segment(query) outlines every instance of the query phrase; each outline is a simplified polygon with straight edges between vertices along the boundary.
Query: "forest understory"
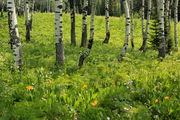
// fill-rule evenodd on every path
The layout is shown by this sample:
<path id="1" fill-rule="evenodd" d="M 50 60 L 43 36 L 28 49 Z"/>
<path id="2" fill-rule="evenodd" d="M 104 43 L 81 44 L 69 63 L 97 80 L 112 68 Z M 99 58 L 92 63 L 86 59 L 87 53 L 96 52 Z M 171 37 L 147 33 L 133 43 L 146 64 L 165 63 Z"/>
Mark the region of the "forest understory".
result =
<path id="1" fill-rule="evenodd" d="M 18 17 L 18 24 L 23 53 L 23 66 L 21 71 L 14 70 L 14 64 L 12 52 L 8 43 L 10 38 L 6 12 L 4 17 L 0 19 L 0 106 L 0 120 L 145 120 L 178 120 L 180 117 L 179 99 L 180 99 L 179 91 L 180 73 L 180 52 L 173 51 L 163 59 L 158 58 L 158 51 L 151 48 L 149 43 L 146 53 L 140 52 L 139 49 L 142 41 L 141 26 L 141 19 L 135 19 L 135 49 L 131 51 L 131 45 L 129 44 L 128 50 L 123 62 L 118 62 L 118 58 L 125 39 L 125 19 L 122 17 L 110 17 L 110 22 L 111 36 L 109 44 L 102 44 L 105 37 L 105 17 L 101 16 L 95 16 L 95 33 L 93 47 L 90 55 L 85 61 L 84 66 L 80 69 L 78 66 L 78 61 L 81 54 L 85 49 L 80 46 L 82 30 L 82 16 L 77 14 L 76 21 L 76 34 L 77 46 L 75 47 L 70 45 L 70 26 L 71 22 L 69 14 L 63 14 L 63 36 L 65 56 L 65 62 L 64 66 L 56 66 L 55 49 L 54 13 L 35 13 L 33 17 L 33 28 L 31 34 L 31 41 L 26 42 L 25 17 Z M 88 24 L 88 37 L 89 40 L 90 27 Z M 88 23 L 90 23 L 90 18 L 88 15 Z"/>

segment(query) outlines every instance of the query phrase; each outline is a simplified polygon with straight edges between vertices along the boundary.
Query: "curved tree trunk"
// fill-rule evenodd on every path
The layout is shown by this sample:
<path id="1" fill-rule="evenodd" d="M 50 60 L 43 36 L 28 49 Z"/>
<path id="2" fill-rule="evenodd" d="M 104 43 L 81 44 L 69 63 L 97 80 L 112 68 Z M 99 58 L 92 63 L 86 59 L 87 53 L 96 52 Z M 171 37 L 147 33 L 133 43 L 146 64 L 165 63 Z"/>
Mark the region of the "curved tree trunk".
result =
<path id="1" fill-rule="evenodd" d="M 88 5 L 88 0 L 84 0 L 83 12 L 82 23 L 82 35 L 81 46 L 79 47 L 86 47 L 87 41 L 87 19 Z"/>
<path id="2" fill-rule="evenodd" d="M 76 35 L 75 31 L 76 27 L 75 29 L 75 4 L 74 0 L 69 0 L 70 4 L 70 8 L 71 18 L 71 44 L 72 46 L 76 46 L 76 36 L 75 33 Z"/>
<path id="3" fill-rule="evenodd" d="M 26 25 L 26 41 L 30 41 L 30 34 L 31 26 L 31 22 L 29 12 L 29 4 L 28 0 L 26 0 L 25 6 L 26 16 L 26 23 L 25 21 Z"/>
<path id="4" fill-rule="evenodd" d="M 130 11 L 131 15 L 131 42 L 132 50 L 133 50 L 135 46 L 134 45 L 134 0 L 130 0 L 130 7 L 131 13 Z"/>
<path id="5" fill-rule="evenodd" d="M 15 4 L 14 0 L 7 0 L 8 15 L 8 19 L 9 29 L 11 41 L 10 39 L 11 48 L 13 49 L 14 60 L 16 68 L 20 70 L 22 67 L 22 50 L 20 41 L 19 37 L 18 26 L 16 15 Z"/>
<path id="6" fill-rule="evenodd" d="M 124 0 L 124 4 L 126 17 L 126 36 L 122 50 L 119 58 L 118 59 L 119 62 L 123 61 L 123 57 L 126 55 L 126 51 L 128 47 L 128 44 L 130 37 L 131 28 L 130 25 L 131 27 L 130 22 L 131 24 L 130 17 L 130 13 L 129 9 L 128 0 Z"/>
<path id="7" fill-rule="evenodd" d="M 144 36 L 143 41 L 141 48 L 138 50 L 143 50 L 143 52 L 146 52 L 147 44 L 148 37 L 149 31 L 149 26 L 150 22 L 151 12 L 152 3 L 150 2 L 153 0 L 148 0 L 148 8 L 147 19 L 146 28 L 143 38 Z"/>
<path id="8" fill-rule="evenodd" d="M 175 0 L 174 7 L 175 7 L 174 16 L 174 34 L 175 44 L 175 48 L 177 52 L 178 50 L 178 4 L 179 0 Z"/>
<path id="9" fill-rule="evenodd" d="M 159 36 L 160 42 L 159 51 L 159 55 L 157 56 L 162 57 L 164 58 L 166 54 L 166 45 L 164 33 L 164 7 L 165 1 L 163 0 L 157 0 L 158 10 L 158 15 L 160 30 Z"/>
<path id="10" fill-rule="evenodd" d="M 64 46 L 63 41 L 62 37 L 63 39 L 62 28 L 62 14 L 63 4 L 63 0 L 56 0 L 55 3 L 55 24 L 56 40 L 56 63 L 59 65 L 63 65 L 64 63 Z"/>
<path id="11" fill-rule="evenodd" d="M 110 36 L 110 32 L 109 19 L 109 0 L 106 0 L 105 7 L 106 21 L 106 37 L 104 41 L 102 42 L 105 43 L 109 43 Z"/>
<path id="12" fill-rule="evenodd" d="M 90 33 L 90 38 L 88 46 L 85 52 L 80 56 L 79 61 L 79 67 L 82 67 L 85 59 L 89 56 L 93 43 L 94 39 L 94 23 L 95 11 L 96 5 L 95 0 L 92 0 L 91 3 L 91 18 Z"/>

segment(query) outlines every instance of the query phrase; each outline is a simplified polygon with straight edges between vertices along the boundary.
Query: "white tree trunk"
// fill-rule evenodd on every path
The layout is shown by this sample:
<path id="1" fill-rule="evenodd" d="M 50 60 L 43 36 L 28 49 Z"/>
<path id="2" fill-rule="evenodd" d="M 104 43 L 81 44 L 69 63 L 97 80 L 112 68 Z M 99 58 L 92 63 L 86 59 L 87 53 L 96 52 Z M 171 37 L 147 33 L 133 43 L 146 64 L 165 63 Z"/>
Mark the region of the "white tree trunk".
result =
<path id="1" fill-rule="evenodd" d="M 158 15 L 160 30 L 159 36 L 160 42 L 159 51 L 159 55 L 157 56 L 161 57 L 165 57 L 166 53 L 166 45 L 164 33 L 165 28 L 164 27 L 164 18 L 165 20 L 164 15 L 164 9 L 165 1 L 163 0 L 157 0 L 158 10 Z"/>
<path id="2" fill-rule="evenodd" d="M 131 41 L 132 51 L 134 48 L 134 0 L 130 0 L 130 7 L 131 13 L 130 11 L 131 15 Z"/>
<path id="3" fill-rule="evenodd" d="M 144 14 L 145 10 L 145 0 L 142 0 L 142 37 L 144 40 L 145 28 L 144 20 L 145 16 Z"/>
<path id="4" fill-rule="evenodd" d="M 26 23 L 25 21 L 26 25 L 26 41 L 30 41 L 30 33 L 31 25 L 31 21 L 29 11 L 30 7 L 29 9 L 29 0 L 26 0 L 25 7 L 26 19 Z"/>
<path id="5" fill-rule="evenodd" d="M 128 0 L 125 0 L 124 3 L 126 18 L 126 36 L 122 50 L 120 56 L 118 60 L 121 62 L 122 61 L 124 56 L 125 56 L 127 48 L 128 48 L 128 44 L 130 37 L 131 28 L 130 25 L 131 27 L 130 23 L 131 25 L 130 17 L 130 13 L 129 9 Z"/>
<path id="6" fill-rule="evenodd" d="M 151 15 L 152 1 L 153 0 L 148 0 L 148 7 L 147 18 L 146 29 L 145 30 L 143 38 L 144 36 L 143 41 L 141 48 L 138 50 L 143 50 L 143 52 L 146 52 L 147 44 L 149 32 L 149 27 Z"/>
<path id="7" fill-rule="evenodd" d="M 109 18 L 109 0 L 104 1 L 107 2 L 105 4 L 105 8 L 106 22 L 106 37 L 103 43 L 108 43 L 110 38 L 110 31 Z"/>
<path id="8" fill-rule="evenodd" d="M 17 69 L 21 69 L 22 65 L 22 50 L 20 41 L 19 37 L 18 26 L 17 19 L 16 15 L 15 4 L 14 0 L 7 0 L 7 4 L 8 16 L 9 30 L 11 39 L 10 42 L 11 46 L 13 50 L 14 59 L 15 65 Z"/>
<path id="9" fill-rule="evenodd" d="M 47 12 L 50 12 L 51 5 L 50 4 L 50 0 L 47 0 Z"/>
<path id="10" fill-rule="evenodd" d="M 64 63 L 64 50 L 63 37 L 62 22 L 62 16 L 63 12 L 62 14 L 63 4 L 63 0 L 56 0 L 55 3 L 55 25 L 56 41 L 56 63 L 60 65 L 63 65 Z"/>
<path id="11" fill-rule="evenodd" d="M 86 47 L 87 39 L 87 21 L 88 7 L 88 0 L 84 0 L 83 11 L 82 24 L 82 34 L 81 47 Z"/>
<path id="12" fill-rule="evenodd" d="M 90 31 L 90 38 L 87 49 L 86 50 L 80 57 L 79 62 L 79 67 L 82 67 L 85 59 L 88 57 L 92 48 L 93 43 L 94 39 L 94 21 L 95 13 L 96 5 L 95 0 L 92 0 L 91 3 L 91 16 Z"/>
<path id="13" fill-rule="evenodd" d="M 174 16 L 174 34 L 175 44 L 175 48 L 178 52 L 178 4 L 179 0 L 175 0 L 174 7 L 175 7 Z"/>

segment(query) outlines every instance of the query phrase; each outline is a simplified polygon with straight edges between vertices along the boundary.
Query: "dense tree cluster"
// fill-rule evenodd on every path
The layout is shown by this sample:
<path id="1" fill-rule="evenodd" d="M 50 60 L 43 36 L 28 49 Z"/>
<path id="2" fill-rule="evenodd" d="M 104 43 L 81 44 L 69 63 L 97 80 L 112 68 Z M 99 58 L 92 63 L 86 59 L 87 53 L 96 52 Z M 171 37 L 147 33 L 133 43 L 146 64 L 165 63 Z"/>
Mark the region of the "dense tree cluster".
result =
<path id="1" fill-rule="evenodd" d="M 69 12 L 71 17 L 71 35 L 70 39 L 72 46 L 76 46 L 76 13 L 82 14 L 82 34 L 81 47 L 86 47 L 87 39 L 87 15 L 90 14 L 91 16 L 90 31 L 90 38 L 87 47 L 86 51 L 80 56 L 79 63 L 80 68 L 85 60 L 89 55 L 93 45 L 94 37 L 94 30 L 95 26 L 94 23 L 95 19 L 95 15 L 105 15 L 106 23 L 106 34 L 105 39 L 102 43 L 108 43 L 110 39 L 110 24 L 109 16 L 119 16 L 125 13 L 126 23 L 126 35 L 123 46 L 118 59 L 120 61 L 122 61 L 126 54 L 128 47 L 130 41 L 131 41 L 132 49 L 133 50 L 135 46 L 134 41 L 134 18 L 135 14 L 142 18 L 142 45 L 140 51 L 146 52 L 147 48 L 147 44 L 149 40 L 149 28 L 153 31 L 151 35 L 152 40 L 150 42 L 155 45 L 159 52 L 158 56 L 164 58 L 166 54 L 170 52 L 172 48 L 172 40 L 170 36 L 172 27 L 171 22 L 173 17 L 174 21 L 174 40 L 175 48 L 178 52 L 178 8 L 179 0 L 119 0 L 63 0 L 37 0 L 2 0 L 1 5 L 1 15 L 3 16 L 4 9 L 8 8 L 8 16 L 10 33 L 11 41 L 10 39 L 11 47 L 14 50 L 15 62 L 18 68 L 22 67 L 21 62 L 21 48 L 18 30 L 17 23 L 16 10 L 19 16 L 20 16 L 25 14 L 26 18 L 26 40 L 30 41 L 31 32 L 32 28 L 32 22 L 34 11 L 41 12 L 51 12 L 55 11 L 55 20 L 56 42 L 56 63 L 64 64 L 64 48 L 62 35 L 63 31 L 62 18 L 63 12 Z M 150 26 L 152 20 L 154 20 L 152 26 Z M 8 7 L 3 7 L 7 5 Z"/>

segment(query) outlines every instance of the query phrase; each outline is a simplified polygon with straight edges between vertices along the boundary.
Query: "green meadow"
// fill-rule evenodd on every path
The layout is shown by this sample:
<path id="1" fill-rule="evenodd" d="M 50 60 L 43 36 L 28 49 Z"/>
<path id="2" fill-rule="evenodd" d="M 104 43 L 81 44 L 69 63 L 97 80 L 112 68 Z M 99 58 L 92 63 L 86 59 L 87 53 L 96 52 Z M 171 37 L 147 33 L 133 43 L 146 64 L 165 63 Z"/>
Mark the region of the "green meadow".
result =
<path id="1" fill-rule="evenodd" d="M 25 17 L 18 17 L 18 24 L 20 36 L 23 49 L 23 67 L 21 72 L 14 70 L 13 54 L 8 43 L 10 39 L 9 34 L 9 29 L 7 19 L 7 13 L 4 18 L 0 18 L 0 104 L 0 120 L 178 120 L 180 117 L 180 92 L 180 52 L 173 52 L 162 60 L 158 58 L 158 50 L 152 50 L 150 44 L 146 53 L 143 53 L 138 50 L 140 48 L 142 40 L 141 27 L 141 19 L 135 19 L 135 48 L 132 52 L 130 44 L 123 62 L 119 63 L 117 59 L 119 55 L 125 39 L 125 19 L 122 17 L 110 17 L 111 40 L 109 44 L 102 44 L 105 37 L 105 16 L 95 16 L 95 37 L 92 50 L 90 55 L 85 61 L 84 65 L 80 70 L 78 67 L 78 61 L 85 48 L 80 48 L 82 25 L 82 15 L 76 15 L 76 35 L 77 47 L 70 46 L 70 14 L 63 15 L 63 38 L 65 50 L 65 66 L 55 66 L 55 43 L 54 20 L 54 14 L 48 13 L 35 13 L 33 20 L 33 29 L 31 33 L 31 41 L 26 43 L 25 36 Z M 89 39 L 90 20 L 90 15 L 88 18 L 88 37 Z"/>

